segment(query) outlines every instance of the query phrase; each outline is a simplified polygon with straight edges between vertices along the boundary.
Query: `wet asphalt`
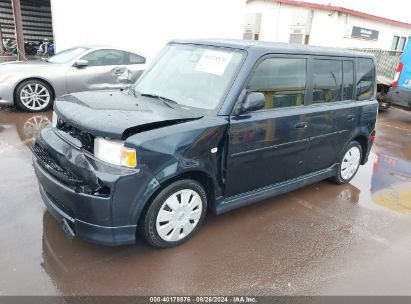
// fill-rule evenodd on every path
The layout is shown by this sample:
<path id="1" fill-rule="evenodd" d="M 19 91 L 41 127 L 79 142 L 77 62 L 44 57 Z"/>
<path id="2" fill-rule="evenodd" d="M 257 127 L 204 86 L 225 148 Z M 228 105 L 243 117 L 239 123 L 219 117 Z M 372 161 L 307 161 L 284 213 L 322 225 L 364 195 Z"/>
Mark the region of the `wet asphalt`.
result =
<path id="1" fill-rule="evenodd" d="M 182 246 L 165 250 L 154 249 L 140 240 L 133 246 L 111 248 L 89 244 L 77 239 L 69 241 L 58 223 L 46 210 L 39 195 L 37 183 L 31 163 L 31 153 L 28 147 L 39 129 L 51 122 L 51 113 L 31 114 L 2 108 L 0 114 L 0 295 L 266 295 L 411 295 L 411 112 L 393 108 L 378 117 L 377 138 L 368 163 L 362 167 L 350 184 L 338 186 L 326 181 L 308 186 L 296 191 L 218 216 L 209 213 L 198 234 Z"/>

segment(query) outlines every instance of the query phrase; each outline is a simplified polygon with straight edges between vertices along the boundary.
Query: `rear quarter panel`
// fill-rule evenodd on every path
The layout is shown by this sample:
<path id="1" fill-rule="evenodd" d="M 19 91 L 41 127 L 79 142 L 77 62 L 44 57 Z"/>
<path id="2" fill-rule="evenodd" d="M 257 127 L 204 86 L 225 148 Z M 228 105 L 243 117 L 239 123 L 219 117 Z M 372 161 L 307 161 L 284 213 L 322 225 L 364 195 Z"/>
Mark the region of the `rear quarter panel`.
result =
<path id="1" fill-rule="evenodd" d="M 363 151 L 363 155 L 362 164 L 366 163 L 368 159 L 368 155 L 372 147 L 373 142 L 369 140 L 369 136 L 375 132 L 376 123 L 378 112 L 378 103 L 375 99 L 370 101 L 358 101 L 356 102 L 361 103 L 360 112 L 359 132 L 358 132 L 357 136 L 362 136 L 365 140 L 367 144 L 367 151 Z"/>
<path id="2" fill-rule="evenodd" d="M 129 80 L 130 83 L 133 83 L 137 81 L 137 80 L 141 75 L 147 67 L 147 64 L 133 64 L 131 65 L 127 65 L 126 68 L 131 72 L 131 76 Z"/>

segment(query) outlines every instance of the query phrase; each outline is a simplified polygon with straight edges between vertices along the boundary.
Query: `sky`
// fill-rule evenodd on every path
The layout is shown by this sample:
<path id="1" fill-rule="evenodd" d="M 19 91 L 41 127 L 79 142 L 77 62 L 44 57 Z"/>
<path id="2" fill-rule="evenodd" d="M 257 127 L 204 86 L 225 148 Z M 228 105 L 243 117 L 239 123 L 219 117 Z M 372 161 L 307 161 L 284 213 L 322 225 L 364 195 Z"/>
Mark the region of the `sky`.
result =
<path id="1" fill-rule="evenodd" d="M 408 23 L 411 23 L 411 0 L 344 0 L 302 0 L 302 1 L 319 3 L 322 4 L 330 4 L 334 6 L 337 6 L 355 10 L 366 13 Z"/>

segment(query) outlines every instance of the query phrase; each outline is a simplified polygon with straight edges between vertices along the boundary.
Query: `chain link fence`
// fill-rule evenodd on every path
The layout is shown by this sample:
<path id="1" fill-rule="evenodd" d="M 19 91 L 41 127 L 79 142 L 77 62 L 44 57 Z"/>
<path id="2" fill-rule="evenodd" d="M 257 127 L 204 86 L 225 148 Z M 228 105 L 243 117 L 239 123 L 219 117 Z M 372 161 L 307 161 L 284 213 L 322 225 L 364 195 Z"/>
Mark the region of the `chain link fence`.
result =
<path id="1" fill-rule="evenodd" d="M 377 80 L 387 85 L 391 85 L 393 81 L 396 71 L 396 69 L 399 63 L 402 51 L 389 51 L 380 49 L 372 48 L 366 48 L 362 49 L 358 48 L 353 48 L 353 50 L 358 51 L 374 54 L 376 59 L 377 76 Z"/>

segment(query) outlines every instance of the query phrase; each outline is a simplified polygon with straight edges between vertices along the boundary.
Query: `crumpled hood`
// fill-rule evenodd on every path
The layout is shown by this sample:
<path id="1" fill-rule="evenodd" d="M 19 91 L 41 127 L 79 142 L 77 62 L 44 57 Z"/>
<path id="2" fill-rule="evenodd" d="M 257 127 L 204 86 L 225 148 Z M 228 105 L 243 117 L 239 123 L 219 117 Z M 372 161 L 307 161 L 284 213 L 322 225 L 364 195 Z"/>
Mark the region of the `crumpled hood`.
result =
<path id="1" fill-rule="evenodd" d="M 125 139 L 130 135 L 156 128 L 201 118 L 202 116 L 194 112 L 171 108 L 159 101 L 151 98 L 141 96 L 137 98 L 118 91 L 91 91 L 85 92 L 75 93 L 59 97 L 55 102 L 54 110 L 60 119 L 81 130 L 96 136 L 106 137 L 114 139 Z"/>

